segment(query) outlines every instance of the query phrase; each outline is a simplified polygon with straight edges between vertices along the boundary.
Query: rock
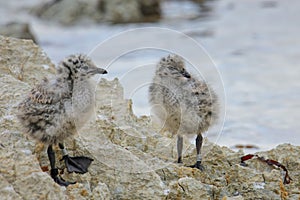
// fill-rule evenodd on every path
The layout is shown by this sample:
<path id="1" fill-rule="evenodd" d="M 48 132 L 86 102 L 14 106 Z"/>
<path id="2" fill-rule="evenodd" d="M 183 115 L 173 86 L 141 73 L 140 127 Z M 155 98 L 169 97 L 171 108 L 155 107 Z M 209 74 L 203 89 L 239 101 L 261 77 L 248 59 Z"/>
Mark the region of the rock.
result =
<path id="1" fill-rule="evenodd" d="M 55 0 L 43 4 L 37 7 L 32 9 L 32 12 L 39 17 L 43 19 L 52 21 L 60 23 L 68 26 L 85 22 L 104 22 L 121 23 L 142 22 L 146 22 L 157 21 L 160 17 L 161 12 L 160 9 L 160 0 L 93 0 L 89 1 L 79 0 Z"/>
<path id="2" fill-rule="evenodd" d="M 161 15 L 160 1 L 158 0 L 141 0 L 139 1 L 141 13 L 142 15 L 145 19 L 144 21 L 158 21 L 156 20 L 160 19 Z"/>
<path id="3" fill-rule="evenodd" d="M 115 23 L 121 23 L 140 22 L 144 22 L 157 21 L 160 17 L 161 13 L 160 6 L 160 1 L 158 0 L 101 0 L 101 9 L 105 14 L 105 19 L 110 22 Z"/>
<path id="4" fill-rule="evenodd" d="M 102 7 L 105 14 L 105 20 L 109 21 L 113 23 L 117 23 L 134 22 L 138 22 L 141 18 L 141 13 L 139 7 L 138 1 L 134 0 L 116 0 L 108 1 L 110 0 L 106 1 L 102 1 L 103 6 L 100 7 Z"/>
<path id="5" fill-rule="evenodd" d="M 175 139 L 164 133 L 158 133 L 157 129 L 153 128 L 150 118 L 145 116 L 138 118 L 132 113 L 132 101 L 123 98 L 123 90 L 117 78 L 110 81 L 103 79 L 97 84 L 95 116 L 79 131 L 79 135 L 66 141 L 66 145 L 71 155 L 83 155 L 92 157 L 94 161 L 86 174 L 70 174 L 65 171 L 61 171 L 63 177 L 71 181 L 77 181 L 77 183 L 66 188 L 58 186 L 49 175 L 49 164 L 46 154 L 46 147 L 31 140 L 23 134 L 14 114 L 17 105 L 30 88 L 45 76 L 51 76 L 54 72 L 54 66 L 40 48 L 31 41 L 9 38 L 0 36 L 0 51 L 1 55 L 0 66 L 0 124 L 0 190 L 2 199 L 228 199 L 299 199 L 300 162 L 299 158 L 300 147 L 287 144 L 283 144 L 269 151 L 257 152 L 259 156 L 276 160 L 286 166 L 293 181 L 289 184 L 283 184 L 283 174 L 281 169 L 273 167 L 254 158 L 247 161 L 246 167 L 240 165 L 240 157 L 244 155 L 241 151 L 235 152 L 225 147 L 221 147 L 206 140 L 203 149 L 203 164 L 205 168 L 204 172 L 185 166 L 193 163 L 195 159 L 195 150 L 194 145 L 188 145 L 188 140 L 185 140 L 184 164 L 176 164 L 176 147 Z M 59 168 L 64 168 L 64 163 L 60 161 L 61 156 L 58 152 L 57 160 Z"/>
<path id="6" fill-rule="evenodd" d="M 195 178 L 187 177 L 183 177 L 185 178 L 181 178 L 177 181 L 171 182 L 170 185 L 170 191 L 167 197 L 167 199 L 190 199 L 199 200 L 206 199 L 210 199 L 210 197 L 207 191 L 207 189 L 210 190 L 208 187 L 206 190 L 206 186 L 202 183 L 201 182 L 194 179 Z"/>
<path id="7" fill-rule="evenodd" d="M 53 183 L 52 178 L 45 173 L 43 172 L 32 172 L 28 169 L 26 169 L 21 171 L 26 172 L 24 171 L 31 172 L 27 174 L 22 176 L 13 183 L 14 188 L 23 199 L 61 199 L 65 198 L 64 189 L 64 188 L 59 187 L 57 184 Z"/>
<path id="8" fill-rule="evenodd" d="M 12 37 L 22 39 L 26 39 L 31 40 L 35 43 L 37 43 L 37 41 L 34 35 L 31 30 L 30 25 L 27 23 L 12 22 L 1 26 L 0 29 L 0 35 Z"/>
<path id="9" fill-rule="evenodd" d="M 0 36 L 0 56 L 1 54 L 0 61 L 0 77 L 4 77 L 8 75 L 16 79 L 14 80 L 19 80 L 24 82 L 32 86 L 38 82 L 43 77 L 47 75 L 55 73 L 55 68 L 48 57 L 46 57 L 44 52 L 36 45 L 32 41 L 26 40 L 21 40 L 9 38 L 4 37 Z"/>
<path id="10" fill-rule="evenodd" d="M 99 21 L 102 16 L 98 9 L 97 11 L 98 4 L 97 0 L 83 1 L 85 0 L 54 0 L 49 2 L 42 4 L 32 9 L 32 12 L 41 18 L 49 21 L 53 21 L 68 26 L 88 21 Z"/>
<path id="11" fill-rule="evenodd" d="M 52 181 L 49 175 L 41 170 L 37 157 L 33 154 L 34 150 L 34 142 L 26 139 L 20 131 L 20 126 L 14 114 L 19 102 L 29 90 L 31 85 L 44 75 L 50 75 L 54 70 L 53 64 L 51 64 L 49 59 L 44 54 L 32 41 L 26 40 L 22 40 L 0 36 L 0 52 L 1 56 L 0 65 L 0 85 L 1 89 L 0 94 L 0 119 L 1 123 L 0 132 L 1 130 L 0 139 L 0 171 L 1 183 L 6 182 L 5 187 L 1 187 L 1 194 L 3 199 L 49 199 L 58 198 L 62 199 L 65 197 L 64 190 Z M 5 198 L 2 194 L 8 194 L 12 196 Z M 48 65 L 48 70 L 42 67 Z M 27 81 L 28 83 L 22 82 Z"/>
<path id="12" fill-rule="evenodd" d="M 109 189 L 106 184 L 99 182 L 97 186 L 93 189 L 93 199 L 109 200 L 111 199 L 111 195 Z"/>
<path id="13" fill-rule="evenodd" d="M 13 186 L 1 175 L 0 178 L 0 188 L 1 198 L 6 199 L 17 200 L 21 200 L 22 198 L 15 190 Z"/>

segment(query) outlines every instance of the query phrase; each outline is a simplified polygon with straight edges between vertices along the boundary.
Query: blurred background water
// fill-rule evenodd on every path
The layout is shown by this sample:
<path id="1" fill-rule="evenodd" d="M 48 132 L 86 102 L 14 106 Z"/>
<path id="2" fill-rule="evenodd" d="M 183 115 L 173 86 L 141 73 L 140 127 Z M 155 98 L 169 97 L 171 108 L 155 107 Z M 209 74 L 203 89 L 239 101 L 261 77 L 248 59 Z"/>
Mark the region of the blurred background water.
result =
<path id="1" fill-rule="evenodd" d="M 68 26 L 50 20 L 40 19 L 29 12 L 31 8 L 47 1 L 30 0 L 24 1 L 13 0 L 9 1 L 0 0 L 0 24 L 3 25 L 10 22 L 23 22 L 28 23 L 38 43 L 49 57 L 56 63 L 69 54 L 80 52 L 89 53 L 98 45 L 113 36 L 127 30 L 144 27 L 154 27 L 169 28 L 183 33 L 189 36 L 199 43 L 206 51 L 215 64 L 223 80 L 226 98 L 226 118 L 222 133 L 217 143 L 234 149 L 247 145 L 254 146 L 261 150 L 269 149 L 281 143 L 289 143 L 300 145 L 300 98 L 300 68 L 299 64 L 300 52 L 300 11 L 300 1 L 294 0 L 285 1 L 275 0 L 246 0 L 242 1 L 224 0 L 204 1 L 200 3 L 193 1 L 160 1 L 161 13 L 160 19 L 155 22 L 133 23 L 96 23 L 88 21 Z M 150 114 L 146 85 L 138 89 L 133 93 L 127 92 L 132 90 L 126 87 L 127 83 L 133 80 L 140 84 L 151 79 L 154 71 L 155 64 L 165 52 L 158 50 L 142 50 L 129 53 L 112 63 L 109 69 L 108 79 L 119 78 L 124 86 L 125 96 L 133 99 L 133 110 L 138 116 Z M 168 41 L 169 37 L 156 37 L 157 41 L 162 43 Z M 118 43 L 110 49 L 112 50 L 118 48 Z M 127 73 L 133 69 L 135 73 Z M 135 38 L 131 38 L 133 43 Z M 203 65 L 208 64 L 203 61 Z"/>

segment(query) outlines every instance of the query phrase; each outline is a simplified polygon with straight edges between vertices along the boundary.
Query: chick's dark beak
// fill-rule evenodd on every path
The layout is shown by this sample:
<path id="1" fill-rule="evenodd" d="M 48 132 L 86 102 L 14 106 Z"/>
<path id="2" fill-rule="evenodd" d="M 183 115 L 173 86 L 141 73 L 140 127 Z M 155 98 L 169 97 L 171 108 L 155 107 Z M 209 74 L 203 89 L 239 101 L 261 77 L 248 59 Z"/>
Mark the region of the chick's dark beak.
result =
<path id="1" fill-rule="evenodd" d="M 108 72 L 104 69 L 98 68 L 98 73 L 101 74 L 107 74 Z"/>
<path id="2" fill-rule="evenodd" d="M 191 78 L 191 75 L 189 73 L 185 71 L 184 73 L 183 71 L 183 76 L 187 78 Z"/>
<path id="3" fill-rule="evenodd" d="M 94 74 L 107 74 L 108 73 L 105 69 L 99 68 L 95 68 L 89 71 L 91 72 L 89 73 Z"/>

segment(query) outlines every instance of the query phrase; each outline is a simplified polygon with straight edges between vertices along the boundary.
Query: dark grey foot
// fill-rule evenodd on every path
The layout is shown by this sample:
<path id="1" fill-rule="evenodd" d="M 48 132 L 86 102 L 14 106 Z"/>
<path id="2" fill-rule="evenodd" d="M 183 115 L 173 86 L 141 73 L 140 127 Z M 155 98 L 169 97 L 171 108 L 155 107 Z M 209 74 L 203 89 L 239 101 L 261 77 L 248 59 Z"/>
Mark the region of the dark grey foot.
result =
<path id="1" fill-rule="evenodd" d="M 177 163 L 182 163 L 182 158 L 180 157 L 178 157 Z"/>
<path id="2" fill-rule="evenodd" d="M 55 169 L 51 169 L 50 174 L 53 179 L 58 185 L 67 187 L 67 186 L 71 184 L 75 184 L 77 182 L 70 182 L 66 181 L 62 178 L 58 176 L 58 170 L 56 167 Z"/>
<path id="3" fill-rule="evenodd" d="M 92 159 L 88 157 L 81 156 L 75 157 L 71 157 L 67 155 L 63 156 L 63 158 L 65 162 L 65 164 L 69 173 L 73 172 L 83 174 L 87 172 L 88 170 L 88 168 L 93 160 L 94 159 Z"/>
<path id="4" fill-rule="evenodd" d="M 205 168 L 204 167 L 201 163 L 201 161 L 197 161 L 194 165 L 189 166 L 189 167 L 194 168 L 196 168 L 202 171 L 204 171 Z"/>

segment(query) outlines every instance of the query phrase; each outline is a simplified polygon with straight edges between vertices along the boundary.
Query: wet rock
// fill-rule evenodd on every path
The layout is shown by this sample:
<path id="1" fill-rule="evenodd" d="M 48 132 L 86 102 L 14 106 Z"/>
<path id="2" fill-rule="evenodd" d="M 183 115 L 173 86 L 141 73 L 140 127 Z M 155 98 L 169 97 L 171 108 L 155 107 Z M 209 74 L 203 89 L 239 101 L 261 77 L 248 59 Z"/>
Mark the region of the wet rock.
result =
<path id="1" fill-rule="evenodd" d="M 0 29 L 0 35 L 12 37 L 22 39 L 26 39 L 31 40 L 35 43 L 37 43 L 37 41 L 34 35 L 31 30 L 30 25 L 26 23 L 21 23 L 13 22 L 1 26 Z"/>
<path id="2" fill-rule="evenodd" d="M 92 22 L 101 20 L 101 14 L 97 8 L 97 4 L 98 4 L 97 0 L 83 1 L 85 0 L 55 0 L 42 4 L 32 9 L 32 12 L 41 18 L 47 20 L 57 22 L 61 24 L 69 26 L 83 22 L 90 21 Z"/>
<path id="3" fill-rule="evenodd" d="M 81 23 L 92 22 L 102 22 L 123 23 L 140 22 L 144 22 L 157 21 L 160 17 L 160 0 L 94 0 L 90 1 L 78 0 L 55 0 L 50 2 L 49 2 L 32 9 L 32 12 L 42 19 L 48 20 L 60 23 L 64 25 L 72 25 Z"/>
<path id="4" fill-rule="evenodd" d="M 159 19 L 161 15 L 160 2 L 159 0 L 140 0 L 139 4 L 142 16 L 144 17 L 144 21 L 155 21 Z"/>
<path id="5" fill-rule="evenodd" d="M 140 22 L 144 22 L 157 21 L 160 17 L 161 13 L 160 8 L 160 1 L 158 0 L 106 0 L 102 0 L 101 3 L 101 9 L 105 14 L 105 19 L 108 21 L 115 23 L 121 23 Z"/>
<path id="6" fill-rule="evenodd" d="M 141 18 L 141 13 L 139 9 L 139 5 L 137 1 L 135 0 L 115 0 L 109 1 L 103 1 L 103 10 L 105 14 L 105 20 L 115 23 L 135 22 L 139 21 Z"/>
<path id="7" fill-rule="evenodd" d="M 300 147 L 287 144 L 280 145 L 274 149 L 264 152 L 257 152 L 259 156 L 276 160 L 286 166 L 293 181 L 289 184 L 283 184 L 283 175 L 282 170 L 255 159 L 248 160 L 246 167 L 239 164 L 243 151 L 236 152 L 206 141 L 203 147 L 203 164 L 205 168 L 204 172 L 185 166 L 192 164 L 195 160 L 195 150 L 194 145 L 188 145 L 188 140 L 185 139 L 184 164 L 176 164 L 176 140 L 165 133 L 161 133 L 153 127 L 150 118 L 145 116 L 138 118 L 132 113 L 132 102 L 123 98 L 123 91 L 122 87 L 117 79 L 109 81 L 104 79 L 97 83 L 95 115 L 82 129 L 78 131 L 79 135 L 66 141 L 66 145 L 71 155 L 83 155 L 92 157 L 94 161 L 86 174 L 70 174 L 65 171 L 61 171 L 63 177 L 71 181 L 77 181 L 77 183 L 66 188 L 58 186 L 49 175 L 49 164 L 46 154 L 46 147 L 35 142 L 24 136 L 14 114 L 17 105 L 34 84 L 45 76 L 51 76 L 54 72 L 54 66 L 40 48 L 31 41 L 0 37 L 0 51 L 1 55 L 0 66 L 0 123 L 0 187 L 1 197 L 5 199 L 164 199 L 299 199 L 300 162 L 299 158 Z M 56 147 L 58 167 L 64 169 L 64 163 L 58 160 L 62 157 Z"/>

